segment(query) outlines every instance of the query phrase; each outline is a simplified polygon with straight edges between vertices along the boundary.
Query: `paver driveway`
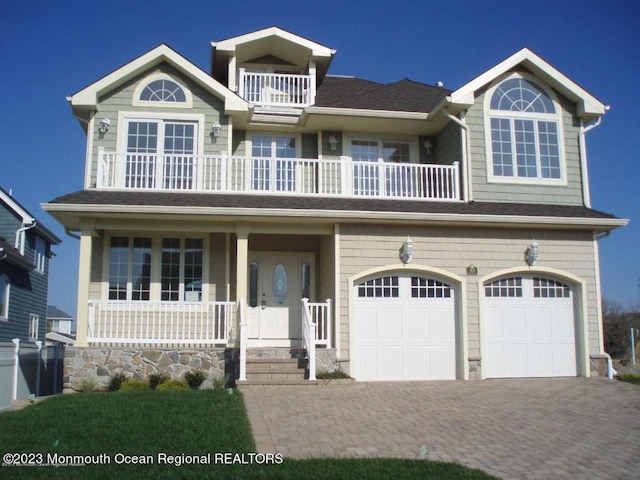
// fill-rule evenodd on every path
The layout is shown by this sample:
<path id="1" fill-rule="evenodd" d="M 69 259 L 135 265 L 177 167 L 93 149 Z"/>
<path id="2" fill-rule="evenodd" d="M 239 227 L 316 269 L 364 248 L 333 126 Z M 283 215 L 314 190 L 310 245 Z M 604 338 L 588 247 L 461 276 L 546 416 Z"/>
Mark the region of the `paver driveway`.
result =
<path id="1" fill-rule="evenodd" d="M 602 379 L 565 378 L 561 379 L 539 379 L 466 381 L 358 383 L 342 387 L 286 388 L 271 390 L 243 390 L 259 453 L 276 452 L 291 458 L 320 457 L 388 457 L 421 458 L 456 462 L 485 471 L 500 478 L 531 479 L 563 479 L 574 478 L 597 479 L 632 478 L 640 474 L 640 386 Z"/>

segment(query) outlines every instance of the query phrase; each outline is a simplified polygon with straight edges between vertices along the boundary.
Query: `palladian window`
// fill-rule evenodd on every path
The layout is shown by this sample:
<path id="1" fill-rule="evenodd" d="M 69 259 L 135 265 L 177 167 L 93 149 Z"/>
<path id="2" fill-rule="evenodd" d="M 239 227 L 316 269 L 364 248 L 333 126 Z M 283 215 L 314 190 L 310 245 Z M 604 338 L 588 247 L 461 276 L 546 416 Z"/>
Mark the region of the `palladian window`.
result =
<path id="1" fill-rule="evenodd" d="M 560 122 L 559 111 L 549 93 L 533 81 L 520 77 L 512 77 L 499 84 L 491 93 L 489 109 L 491 162 L 491 170 L 490 175 L 493 179 L 548 180 L 556 183 L 563 180 L 563 168 L 560 135 Z"/>
<path id="2" fill-rule="evenodd" d="M 175 82 L 169 79 L 159 79 L 151 82 L 145 86 L 140 95 L 140 101 L 157 102 L 186 103 L 186 97 L 185 92 L 182 87 Z"/>

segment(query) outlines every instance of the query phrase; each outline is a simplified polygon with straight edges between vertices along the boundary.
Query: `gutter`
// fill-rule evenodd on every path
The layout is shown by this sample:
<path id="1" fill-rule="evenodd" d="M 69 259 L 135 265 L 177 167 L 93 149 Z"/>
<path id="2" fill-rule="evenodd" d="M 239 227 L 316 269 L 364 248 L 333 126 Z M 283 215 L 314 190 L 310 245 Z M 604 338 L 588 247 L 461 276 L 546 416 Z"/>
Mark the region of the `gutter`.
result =
<path id="1" fill-rule="evenodd" d="M 81 240 L 81 237 L 77 234 L 73 233 L 69 228 L 65 227 L 65 234 L 72 238 L 77 240 Z"/>
<path id="2" fill-rule="evenodd" d="M 469 203 L 473 203 L 472 187 L 470 177 L 470 131 L 468 125 L 460 119 L 449 112 L 448 107 L 444 107 L 443 110 L 444 114 L 450 119 L 456 123 L 464 130 L 465 134 L 464 138 L 463 155 L 464 174 L 463 177 L 463 188 L 466 195 L 466 201 Z"/>
<path id="3" fill-rule="evenodd" d="M 25 225 L 21 228 L 16 231 L 15 248 L 20 251 L 21 254 L 24 255 L 24 242 L 23 240 L 24 236 L 24 232 L 25 232 L 36 227 L 36 221 L 33 217 L 31 225 Z"/>

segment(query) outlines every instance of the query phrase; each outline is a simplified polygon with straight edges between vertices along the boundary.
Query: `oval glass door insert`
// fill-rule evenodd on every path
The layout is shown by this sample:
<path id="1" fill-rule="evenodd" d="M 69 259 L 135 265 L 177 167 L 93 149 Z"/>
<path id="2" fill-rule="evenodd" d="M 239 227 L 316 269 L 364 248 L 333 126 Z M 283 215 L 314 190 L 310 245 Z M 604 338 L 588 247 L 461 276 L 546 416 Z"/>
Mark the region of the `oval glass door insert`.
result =
<path id="1" fill-rule="evenodd" d="M 279 264 L 274 268 L 273 281 L 273 293 L 275 300 L 277 304 L 282 304 L 286 298 L 288 287 L 287 275 L 285 267 L 281 264 Z"/>

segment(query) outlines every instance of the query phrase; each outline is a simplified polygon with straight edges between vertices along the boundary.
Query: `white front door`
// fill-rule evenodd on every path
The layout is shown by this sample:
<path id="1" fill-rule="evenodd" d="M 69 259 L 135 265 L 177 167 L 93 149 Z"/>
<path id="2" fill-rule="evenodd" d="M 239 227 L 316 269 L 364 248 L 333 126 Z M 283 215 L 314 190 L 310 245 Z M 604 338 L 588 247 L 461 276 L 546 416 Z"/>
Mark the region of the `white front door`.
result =
<path id="1" fill-rule="evenodd" d="M 256 253 L 251 254 L 249 277 L 250 298 L 248 312 L 248 338 L 250 346 L 298 346 L 300 338 L 301 306 L 302 291 L 301 272 L 301 254 L 273 253 Z"/>

